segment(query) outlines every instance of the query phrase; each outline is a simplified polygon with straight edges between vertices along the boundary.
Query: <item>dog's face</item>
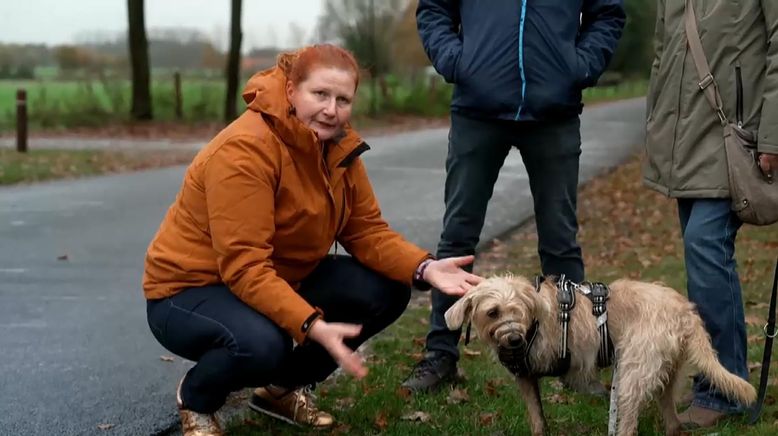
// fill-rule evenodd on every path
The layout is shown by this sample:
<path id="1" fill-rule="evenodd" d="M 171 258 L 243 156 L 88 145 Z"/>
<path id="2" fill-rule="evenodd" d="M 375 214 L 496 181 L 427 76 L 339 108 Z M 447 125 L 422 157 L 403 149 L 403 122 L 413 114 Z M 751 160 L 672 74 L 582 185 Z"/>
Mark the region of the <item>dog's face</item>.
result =
<path id="1" fill-rule="evenodd" d="M 536 316 L 535 311 L 539 303 L 532 284 L 524 278 L 506 276 L 488 278 L 472 289 L 445 313 L 445 317 L 448 328 L 452 330 L 460 328 L 467 320 L 471 321 L 480 339 L 486 342 L 497 351 L 516 350 L 526 346 L 525 339 L 526 334 Z"/>

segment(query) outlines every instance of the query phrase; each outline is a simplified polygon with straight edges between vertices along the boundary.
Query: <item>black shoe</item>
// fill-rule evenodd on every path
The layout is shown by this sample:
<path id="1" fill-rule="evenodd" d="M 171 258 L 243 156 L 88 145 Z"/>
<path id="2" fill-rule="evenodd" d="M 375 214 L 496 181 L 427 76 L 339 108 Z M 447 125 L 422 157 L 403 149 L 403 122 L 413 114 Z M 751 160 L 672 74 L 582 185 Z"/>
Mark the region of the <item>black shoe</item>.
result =
<path id="1" fill-rule="evenodd" d="M 447 384 L 455 382 L 457 378 L 457 369 L 455 357 L 447 353 L 440 353 L 428 352 L 421 361 L 418 362 L 407 379 L 402 383 L 402 387 L 408 389 L 413 392 L 426 391 L 434 391 Z"/>

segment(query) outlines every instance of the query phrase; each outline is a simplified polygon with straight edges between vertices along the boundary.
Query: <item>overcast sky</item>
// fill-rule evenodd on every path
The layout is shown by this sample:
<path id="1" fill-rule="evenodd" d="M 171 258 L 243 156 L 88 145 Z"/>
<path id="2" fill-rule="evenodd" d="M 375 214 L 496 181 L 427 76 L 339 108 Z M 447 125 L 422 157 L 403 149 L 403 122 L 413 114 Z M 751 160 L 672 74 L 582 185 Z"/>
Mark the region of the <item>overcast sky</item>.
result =
<path id="1" fill-rule="evenodd" d="M 91 40 L 100 35 L 111 35 L 127 29 L 127 0 L 0 0 L 0 43 L 42 43 L 52 45 Z M 289 30 L 293 22 L 306 31 L 306 39 L 312 36 L 318 17 L 322 9 L 321 0 L 243 0 L 242 28 L 244 33 L 243 48 L 248 49 L 258 46 L 276 45 L 286 47 L 296 43 L 294 33 Z M 179 27 L 196 28 L 220 45 L 227 45 L 231 0 L 145 0 L 146 29 L 166 27 Z"/>

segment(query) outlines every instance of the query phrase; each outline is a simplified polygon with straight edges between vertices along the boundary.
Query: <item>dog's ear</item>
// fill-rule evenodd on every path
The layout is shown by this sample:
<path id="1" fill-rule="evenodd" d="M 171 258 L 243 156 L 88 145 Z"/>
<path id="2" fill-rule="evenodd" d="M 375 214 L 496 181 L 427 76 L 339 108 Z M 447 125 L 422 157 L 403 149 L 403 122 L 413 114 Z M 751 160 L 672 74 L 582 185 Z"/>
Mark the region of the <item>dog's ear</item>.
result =
<path id="1" fill-rule="evenodd" d="M 474 298 L 474 294 L 470 292 L 459 300 L 445 312 L 445 318 L 447 326 L 450 330 L 456 330 L 460 328 L 467 318 L 468 320 L 472 314 Z"/>

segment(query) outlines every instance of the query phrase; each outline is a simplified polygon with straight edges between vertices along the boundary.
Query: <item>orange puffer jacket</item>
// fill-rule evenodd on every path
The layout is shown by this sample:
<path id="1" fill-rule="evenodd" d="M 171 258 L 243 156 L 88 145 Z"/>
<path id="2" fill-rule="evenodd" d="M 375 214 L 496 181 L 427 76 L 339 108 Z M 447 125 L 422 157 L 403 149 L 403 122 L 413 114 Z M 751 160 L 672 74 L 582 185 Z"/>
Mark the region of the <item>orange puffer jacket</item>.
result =
<path id="1" fill-rule="evenodd" d="M 284 92 L 286 77 L 280 69 L 274 68 L 256 74 L 248 83 L 242 95 L 249 108 L 201 150 L 187 169 L 181 189 L 147 250 L 143 286 L 146 299 L 158 299 L 168 297 L 189 288 L 224 283 L 243 301 L 282 327 L 299 343 L 305 339 L 308 327 L 317 311 L 296 292 L 301 280 L 311 273 L 336 240 L 362 264 L 394 280 L 411 284 L 415 268 L 430 254 L 405 240 L 390 228 L 383 219 L 360 154 L 369 148 L 353 130 L 349 129 L 341 140 L 330 146 L 325 160 L 318 137 L 292 114 Z"/>

